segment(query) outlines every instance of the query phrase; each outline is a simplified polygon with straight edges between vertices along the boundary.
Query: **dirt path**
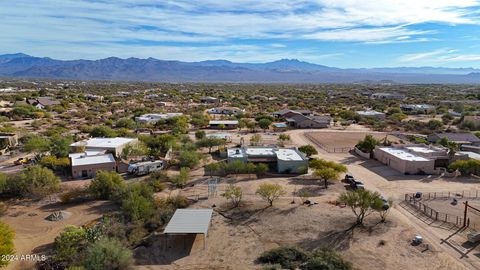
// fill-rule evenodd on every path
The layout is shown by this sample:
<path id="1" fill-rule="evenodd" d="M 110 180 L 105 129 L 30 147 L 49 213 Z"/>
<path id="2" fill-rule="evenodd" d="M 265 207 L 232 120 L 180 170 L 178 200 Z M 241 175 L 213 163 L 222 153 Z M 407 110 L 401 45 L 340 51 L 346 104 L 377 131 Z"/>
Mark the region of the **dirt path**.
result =
<path id="1" fill-rule="evenodd" d="M 478 262 L 476 254 L 461 258 L 465 250 L 442 240 L 453 237 L 454 231 L 434 227 L 430 226 L 413 216 L 399 205 L 402 200 L 405 193 L 413 193 L 417 191 L 430 192 L 473 190 L 479 190 L 478 180 L 456 182 L 452 179 L 444 179 L 433 176 L 421 176 L 403 175 L 373 160 L 366 160 L 348 153 L 334 154 L 325 152 L 304 136 L 305 130 L 293 130 L 288 132 L 293 142 L 299 145 L 310 144 L 316 147 L 319 153 L 316 157 L 345 164 L 350 172 L 362 181 L 368 189 L 374 190 L 379 192 L 383 195 L 394 199 L 396 205 L 394 210 L 391 214 L 396 216 L 405 223 L 413 227 L 417 233 L 423 236 L 429 244 L 436 248 L 443 250 L 451 256 L 460 262 L 468 269 L 480 269 L 480 262 Z M 318 130 L 324 132 L 341 132 L 343 131 L 323 130 Z M 462 243 L 457 243 L 460 247 Z M 307 130 L 310 132 L 316 130 Z"/>

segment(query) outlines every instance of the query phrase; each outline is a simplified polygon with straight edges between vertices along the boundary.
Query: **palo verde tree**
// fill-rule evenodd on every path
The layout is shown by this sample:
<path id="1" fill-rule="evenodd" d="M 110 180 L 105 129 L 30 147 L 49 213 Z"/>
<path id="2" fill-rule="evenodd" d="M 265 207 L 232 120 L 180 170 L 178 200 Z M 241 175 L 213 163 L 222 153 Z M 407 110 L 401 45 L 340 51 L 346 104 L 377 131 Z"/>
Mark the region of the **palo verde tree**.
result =
<path id="1" fill-rule="evenodd" d="M 300 147 L 299 146 L 298 150 L 303 153 L 308 157 L 318 154 L 316 148 L 311 145 L 304 145 Z"/>
<path id="2" fill-rule="evenodd" d="M 98 199 L 110 199 L 114 194 L 117 190 L 118 191 L 125 186 L 125 182 L 122 176 L 115 172 L 99 171 L 95 174 L 95 178 L 91 182 L 88 189 L 91 194 Z"/>
<path id="3" fill-rule="evenodd" d="M 267 183 L 262 183 L 264 184 L 260 184 L 256 191 L 256 194 L 269 203 L 270 206 L 273 206 L 273 202 L 282 196 L 286 194 L 285 190 L 281 185 L 277 184 Z"/>
<path id="4" fill-rule="evenodd" d="M 361 225 L 365 217 L 372 213 L 375 209 L 375 205 L 380 199 L 380 193 L 371 191 L 364 189 L 358 189 L 354 191 L 349 191 L 342 193 L 339 197 L 338 201 L 350 207 L 352 211 L 356 217 L 356 224 Z"/>
<path id="5" fill-rule="evenodd" d="M 238 207 L 242 198 L 243 193 L 241 188 L 242 187 L 231 184 L 232 185 L 229 185 L 225 191 L 222 195 L 222 196 L 231 201 L 233 208 Z"/>
<path id="6" fill-rule="evenodd" d="M 322 180 L 324 181 L 325 188 L 328 188 L 328 180 L 339 180 L 340 175 L 341 173 L 345 173 L 347 172 L 347 168 L 343 165 L 332 161 L 328 161 L 321 159 L 314 159 L 309 162 L 309 166 L 315 170 L 314 175 L 318 177 Z"/>

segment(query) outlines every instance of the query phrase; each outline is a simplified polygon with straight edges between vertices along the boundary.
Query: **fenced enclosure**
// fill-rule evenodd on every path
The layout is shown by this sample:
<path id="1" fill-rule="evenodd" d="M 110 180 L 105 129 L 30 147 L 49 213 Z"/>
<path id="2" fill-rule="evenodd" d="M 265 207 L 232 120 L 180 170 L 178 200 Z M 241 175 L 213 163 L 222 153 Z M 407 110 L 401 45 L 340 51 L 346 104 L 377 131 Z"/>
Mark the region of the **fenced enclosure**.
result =
<path id="1" fill-rule="evenodd" d="M 329 153 L 345 153 L 349 152 L 355 148 L 353 147 L 348 146 L 344 147 L 335 147 L 326 145 L 323 143 L 311 133 L 305 133 L 305 135 L 308 139 L 314 143 L 323 150 Z"/>
<path id="2" fill-rule="evenodd" d="M 478 191 L 464 191 L 460 192 L 435 192 L 422 194 L 420 198 L 416 198 L 414 194 L 405 194 L 404 202 L 419 212 L 431 219 L 432 221 L 437 222 L 447 223 L 459 228 L 466 227 L 475 230 L 480 219 L 480 215 L 474 213 L 470 213 L 476 216 L 469 216 L 468 211 L 466 215 L 463 210 L 465 203 L 458 202 L 457 200 L 479 200 Z M 451 203 L 447 202 L 452 199 Z M 452 205 L 451 208 L 448 204 Z M 457 210 L 454 209 L 455 206 Z"/>

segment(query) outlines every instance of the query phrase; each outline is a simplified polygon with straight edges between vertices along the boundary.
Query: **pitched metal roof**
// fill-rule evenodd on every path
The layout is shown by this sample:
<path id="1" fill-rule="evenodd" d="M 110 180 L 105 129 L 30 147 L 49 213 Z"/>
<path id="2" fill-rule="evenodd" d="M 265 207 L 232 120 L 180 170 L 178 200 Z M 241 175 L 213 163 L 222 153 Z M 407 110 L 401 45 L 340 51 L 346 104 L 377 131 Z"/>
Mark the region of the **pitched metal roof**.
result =
<path id="1" fill-rule="evenodd" d="M 211 219 L 213 213 L 213 209 L 177 209 L 169 222 L 165 228 L 164 233 L 169 234 L 186 234 L 190 233 L 199 234 L 203 234 L 207 235 Z"/>

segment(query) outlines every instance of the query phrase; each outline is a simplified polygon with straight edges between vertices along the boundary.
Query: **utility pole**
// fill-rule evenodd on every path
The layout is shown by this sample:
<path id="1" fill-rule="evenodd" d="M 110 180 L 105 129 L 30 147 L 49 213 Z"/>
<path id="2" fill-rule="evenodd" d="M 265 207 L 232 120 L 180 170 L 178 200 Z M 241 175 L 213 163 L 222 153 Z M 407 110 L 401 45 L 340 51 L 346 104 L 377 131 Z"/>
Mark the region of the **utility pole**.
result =
<path id="1" fill-rule="evenodd" d="M 464 215 L 463 223 L 463 227 L 466 227 L 467 217 L 468 205 L 468 201 L 465 201 L 464 204 L 465 204 Z"/>

